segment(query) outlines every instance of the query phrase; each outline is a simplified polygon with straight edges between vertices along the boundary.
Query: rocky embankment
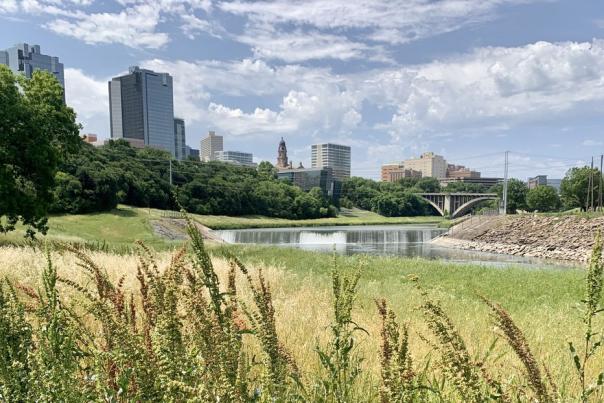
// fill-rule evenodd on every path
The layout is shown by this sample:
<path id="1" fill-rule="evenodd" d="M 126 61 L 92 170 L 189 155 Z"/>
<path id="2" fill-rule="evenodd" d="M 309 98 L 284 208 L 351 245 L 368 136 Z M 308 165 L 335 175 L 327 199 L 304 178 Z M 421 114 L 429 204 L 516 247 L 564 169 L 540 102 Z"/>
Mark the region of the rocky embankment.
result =
<path id="1" fill-rule="evenodd" d="M 512 215 L 503 217 L 485 217 L 474 221 L 469 220 L 454 227 L 445 235 L 433 241 L 438 244 L 449 247 L 495 253 L 560 260 L 584 262 L 588 260 L 593 246 L 596 233 L 600 231 L 604 234 L 604 217 L 588 218 L 573 215 L 556 217 L 529 215 Z"/>

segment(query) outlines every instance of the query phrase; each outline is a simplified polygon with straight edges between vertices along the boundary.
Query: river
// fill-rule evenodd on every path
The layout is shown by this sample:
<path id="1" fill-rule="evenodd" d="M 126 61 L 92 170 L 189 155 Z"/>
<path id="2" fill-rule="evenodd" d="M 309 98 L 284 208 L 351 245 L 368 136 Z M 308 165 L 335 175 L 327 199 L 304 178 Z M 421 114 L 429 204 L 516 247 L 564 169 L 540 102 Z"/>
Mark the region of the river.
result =
<path id="1" fill-rule="evenodd" d="M 500 267 L 510 265 L 532 267 L 568 266 L 568 264 L 532 258 L 455 249 L 434 245 L 429 241 L 447 231 L 432 225 L 385 225 L 377 226 L 370 225 L 366 226 L 343 226 L 287 228 L 251 229 L 213 231 L 228 243 L 241 244 L 255 244 L 274 245 L 284 247 L 294 247 L 310 251 L 331 252 L 335 249 L 336 253 L 348 255 L 357 254 L 363 254 L 414 257 L 421 257 L 431 259 L 440 259 L 455 263 L 474 263 Z"/>

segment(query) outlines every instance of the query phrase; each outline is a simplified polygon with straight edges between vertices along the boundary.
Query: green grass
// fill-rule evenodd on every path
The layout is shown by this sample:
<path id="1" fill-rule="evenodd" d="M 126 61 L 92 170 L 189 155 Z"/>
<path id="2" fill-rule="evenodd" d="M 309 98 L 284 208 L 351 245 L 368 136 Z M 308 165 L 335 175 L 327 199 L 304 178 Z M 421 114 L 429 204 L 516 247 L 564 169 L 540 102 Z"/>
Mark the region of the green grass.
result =
<path id="1" fill-rule="evenodd" d="M 260 216 L 244 216 L 238 217 L 203 215 L 191 215 L 198 221 L 204 225 L 213 229 L 236 229 L 259 228 L 293 227 L 310 226 L 325 226 L 340 225 L 344 226 L 357 225 L 417 224 L 439 224 L 444 223 L 448 220 L 442 217 L 433 216 L 421 217 L 385 217 L 372 212 L 358 209 L 343 209 L 338 217 L 329 218 L 294 220 L 275 218 Z"/>
<path id="2" fill-rule="evenodd" d="M 78 215 L 59 215 L 49 217 L 49 229 L 46 236 L 36 235 L 39 240 L 54 240 L 78 243 L 109 245 L 113 248 L 129 248 L 136 240 L 140 240 L 157 249 L 165 249 L 178 243 L 166 240 L 154 234 L 151 224 L 151 220 L 161 217 L 161 212 L 157 210 L 120 206 L 116 209 L 109 212 Z M 0 235 L 0 243 L 19 243 L 23 241 L 23 228 L 19 227 L 16 231 L 5 235 Z"/>

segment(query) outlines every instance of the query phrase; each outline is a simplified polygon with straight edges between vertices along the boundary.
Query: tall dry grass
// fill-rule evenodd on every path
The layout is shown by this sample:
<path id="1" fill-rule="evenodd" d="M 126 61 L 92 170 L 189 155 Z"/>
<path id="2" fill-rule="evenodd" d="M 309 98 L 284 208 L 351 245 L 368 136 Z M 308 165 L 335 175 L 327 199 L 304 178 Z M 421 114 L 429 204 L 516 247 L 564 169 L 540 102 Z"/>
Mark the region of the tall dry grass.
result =
<path id="1" fill-rule="evenodd" d="M 7 277 L 0 294 L 0 381 L 1 400 L 97 400 L 134 401 L 148 400 L 247 401 L 313 401 L 336 402 L 369 401 L 395 402 L 418 401 L 598 401 L 603 398 L 601 321 L 602 264 L 601 249 L 597 248 L 587 273 L 582 315 L 585 327 L 583 340 L 573 340 L 569 347 L 573 358 L 566 361 L 576 374 L 576 380 L 562 379 L 550 369 L 538 346 L 532 345 L 504 307 L 484 297 L 485 307 L 491 311 L 492 341 L 499 336 L 507 345 L 495 342 L 478 346 L 467 338 L 469 323 L 454 322 L 447 312 L 452 308 L 437 302 L 438 294 L 421 291 L 413 297 L 422 321 L 398 318 L 386 300 L 379 299 L 373 308 L 359 306 L 357 299 L 361 269 L 333 266 L 331 284 L 320 285 L 312 279 L 266 265 L 245 266 L 235 257 L 210 257 L 198 233 L 190 227 L 192 240 L 187 250 L 155 253 L 141 245 L 139 254 L 119 256 L 100 252 L 82 252 L 69 247 L 48 252 L 16 247 L 0 247 L 0 272 Z M 472 319 L 483 323 L 490 320 L 485 316 Z"/>

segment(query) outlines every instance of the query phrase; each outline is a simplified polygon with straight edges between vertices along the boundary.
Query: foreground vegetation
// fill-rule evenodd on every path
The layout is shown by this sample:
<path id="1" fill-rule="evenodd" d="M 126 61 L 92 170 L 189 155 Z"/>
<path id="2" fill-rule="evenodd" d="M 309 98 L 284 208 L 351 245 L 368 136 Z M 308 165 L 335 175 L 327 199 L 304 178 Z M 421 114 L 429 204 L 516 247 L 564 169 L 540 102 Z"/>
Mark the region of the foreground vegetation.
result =
<path id="1" fill-rule="evenodd" d="M 598 347 L 601 322 L 596 313 L 600 307 L 602 284 L 602 261 L 598 249 L 587 274 L 577 271 L 531 271 L 516 269 L 496 270 L 470 266 L 452 266 L 434 262 L 380 258 L 342 258 L 334 265 L 325 255 L 265 248 L 221 247 L 213 249 L 213 259 L 207 253 L 199 235 L 191 225 L 190 249 L 156 255 L 140 245 L 140 257 L 85 253 L 74 249 L 52 252 L 45 264 L 43 253 L 21 248 L 4 248 L 0 254 L 0 268 L 10 281 L 3 283 L 0 295 L 0 398 L 11 401 L 33 400 L 58 401 L 106 400 L 133 401 L 321 401 L 332 402 L 381 401 L 541 401 L 598 400 L 602 398 L 598 377 L 603 357 Z M 569 357 L 567 341 L 572 341 L 577 367 Z M 583 299 L 582 311 L 573 311 L 573 302 Z M 505 310 L 490 300 L 505 302 Z"/>

